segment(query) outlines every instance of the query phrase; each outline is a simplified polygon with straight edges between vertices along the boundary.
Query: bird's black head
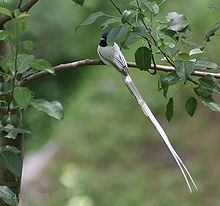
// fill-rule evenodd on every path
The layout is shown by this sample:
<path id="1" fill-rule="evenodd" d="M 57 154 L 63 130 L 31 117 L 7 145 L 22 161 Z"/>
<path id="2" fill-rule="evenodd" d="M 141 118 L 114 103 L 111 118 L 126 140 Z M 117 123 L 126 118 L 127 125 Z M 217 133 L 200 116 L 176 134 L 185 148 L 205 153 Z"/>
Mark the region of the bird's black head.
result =
<path id="1" fill-rule="evenodd" d="M 103 47 L 107 46 L 107 37 L 111 30 L 110 30 L 106 32 L 102 35 L 102 36 L 100 40 L 101 40 L 99 44 L 102 48 Z"/>

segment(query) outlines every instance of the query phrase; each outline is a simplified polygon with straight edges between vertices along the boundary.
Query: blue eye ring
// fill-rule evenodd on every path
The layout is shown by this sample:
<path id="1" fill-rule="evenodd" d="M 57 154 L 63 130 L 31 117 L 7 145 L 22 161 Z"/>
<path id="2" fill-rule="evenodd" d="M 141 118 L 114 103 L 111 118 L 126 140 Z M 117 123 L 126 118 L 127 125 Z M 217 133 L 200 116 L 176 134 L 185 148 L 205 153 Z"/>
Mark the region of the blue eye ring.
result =
<path id="1" fill-rule="evenodd" d="M 106 39 L 104 38 L 99 39 L 102 41 L 106 41 Z"/>

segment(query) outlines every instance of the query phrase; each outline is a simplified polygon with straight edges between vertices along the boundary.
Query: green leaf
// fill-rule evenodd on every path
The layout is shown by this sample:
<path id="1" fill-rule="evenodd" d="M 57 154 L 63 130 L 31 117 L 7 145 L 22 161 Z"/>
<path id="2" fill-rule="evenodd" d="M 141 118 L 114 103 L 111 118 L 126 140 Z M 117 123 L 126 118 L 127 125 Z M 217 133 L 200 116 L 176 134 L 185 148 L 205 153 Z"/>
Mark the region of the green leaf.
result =
<path id="1" fill-rule="evenodd" d="M 85 0 L 71 0 L 77 4 L 80 4 L 78 5 L 83 6 Z"/>
<path id="2" fill-rule="evenodd" d="M 3 148 L 6 146 L 1 146 L 0 149 L 0 160 L 1 164 L 3 164 L 14 176 L 16 180 L 16 181 L 20 178 L 22 169 L 22 165 L 20 157 L 18 155 L 17 150 L 16 152 L 15 148 Z"/>
<path id="3" fill-rule="evenodd" d="M 137 37 L 134 37 L 128 36 L 128 40 L 127 38 L 123 43 L 122 41 L 122 46 L 126 48 L 128 48 L 129 45 L 133 44 L 139 40 L 141 39 Z"/>
<path id="4" fill-rule="evenodd" d="M 165 48 L 165 52 L 168 56 L 173 57 L 175 57 L 179 52 L 179 48 L 175 47 L 171 48 Z"/>
<path id="5" fill-rule="evenodd" d="M 219 68 L 219 66 L 214 62 L 207 57 L 198 57 L 197 59 L 196 57 L 195 66 L 201 69 L 208 69 L 206 68 L 211 69 L 218 70 Z"/>
<path id="6" fill-rule="evenodd" d="M 166 99 L 167 97 L 167 95 L 169 87 L 167 84 L 161 85 L 161 81 L 159 78 L 158 83 L 158 91 L 161 91 L 163 88 L 163 95 Z"/>
<path id="7" fill-rule="evenodd" d="M 102 12 L 95 12 L 97 13 L 92 13 L 89 17 L 84 20 L 83 23 L 80 24 L 80 26 L 86 26 L 93 23 L 100 17 L 106 15 Z"/>
<path id="8" fill-rule="evenodd" d="M 32 55 L 24 54 L 20 54 L 19 56 L 18 54 L 17 61 L 17 67 L 18 73 L 22 73 L 30 68 L 30 64 L 31 66 L 34 61 L 35 63 L 34 56 Z M 7 74 L 8 70 L 9 72 L 10 70 L 13 75 L 15 71 L 15 58 L 4 58 L 1 63 L 3 69 Z"/>
<path id="9" fill-rule="evenodd" d="M 215 82 L 215 78 L 214 77 L 210 75 L 207 75 L 199 79 L 200 85 L 205 88 L 215 92 L 220 93 L 220 86 Z"/>
<path id="10" fill-rule="evenodd" d="M 135 26 L 132 32 L 133 34 L 146 38 L 151 38 L 151 37 L 149 33 L 144 26 L 140 25 L 139 26 Z"/>
<path id="11" fill-rule="evenodd" d="M 144 2 L 148 10 L 154 15 L 158 14 L 159 12 L 159 7 L 157 3 L 153 1 L 154 2 L 150 2 L 146 1 L 147 2 Z"/>
<path id="12" fill-rule="evenodd" d="M 18 133 L 28 134 L 32 133 L 30 131 L 26 129 L 21 127 L 21 126 L 20 124 L 18 128 L 15 128 L 13 125 L 9 124 L 5 126 L 4 127 L 0 126 L 0 131 L 4 131 L 8 133 L 4 136 L 4 137 L 12 139 L 16 139 Z"/>
<path id="13" fill-rule="evenodd" d="M 206 106 L 210 108 L 211 110 L 215 111 L 220 112 L 220 104 L 217 104 L 214 100 L 214 98 L 213 100 L 210 96 L 209 98 L 202 98 L 202 103 Z"/>
<path id="14" fill-rule="evenodd" d="M 11 131 L 13 132 L 25 134 L 29 134 L 32 133 L 28 130 L 24 128 L 12 128 Z M 10 127 L 8 127 L 8 126 L 4 128 L 6 129 Z"/>
<path id="15" fill-rule="evenodd" d="M 12 139 L 16 139 L 18 133 L 14 131 L 13 130 L 12 128 L 11 131 L 8 131 L 7 134 L 4 135 L 5 138 Z M 7 125 L 7 127 L 8 127 L 8 126 Z M 12 127 L 13 127 L 13 126 L 12 125 Z"/>
<path id="16" fill-rule="evenodd" d="M 176 45 L 172 42 L 168 42 L 166 41 L 165 40 L 164 45 L 170 48 L 174 48 L 175 46 Z"/>
<path id="17" fill-rule="evenodd" d="M 14 92 L 14 99 L 19 106 L 26 110 L 29 103 L 31 99 L 32 95 L 31 96 L 31 92 L 28 88 L 24 87 L 15 87 Z"/>
<path id="18" fill-rule="evenodd" d="M 122 26 L 123 25 L 119 25 L 119 26 L 113 28 L 110 32 L 107 37 L 107 44 L 110 45 L 114 45 L 112 44 L 116 41 L 117 37 L 121 30 Z"/>
<path id="19" fill-rule="evenodd" d="M 218 31 L 220 28 L 220 22 L 217 23 L 208 29 L 205 34 L 205 41 L 210 42 L 210 37 L 214 36 L 217 30 Z"/>
<path id="20" fill-rule="evenodd" d="M 200 50 L 202 49 L 196 48 L 191 50 L 190 50 L 189 54 L 190 56 L 203 53 L 205 51 Z"/>
<path id="21" fill-rule="evenodd" d="M 28 52 L 31 52 L 33 50 L 34 46 L 34 42 L 30 41 L 23 41 L 22 44 L 23 48 Z"/>
<path id="22" fill-rule="evenodd" d="M 186 39 L 181 39 L 182 46 L 183 45 L 187 45 L 195 49 L 197 48 L 202 49 L 204 49 L 204 46 L 202 45 L 198 45 L 198 44 L 191 41 L 185 40 Z"/>
<path id="23" fill-rule="evenodd" d="M 26 71 L 30 68 L 30 66 L 34 60 L 34 56 L 32 55 L 24 54 L 20 54 L 19 56 L 18 54 L 17 63 L 17 67 L 18 73 L 22 73 Z"/>
<path id="24" fill-rule="evenodd" d="M 146 6 L 149 4 L 147 3 L 151 3 L 147 1 L 149 0 L 139 0 L 139 4 L 141 9 L 144 11 L 149 8 Z M 130 8 L 134 9 L 134 10 L 138 9 L 137 1 L 135 0 L 134 0 L 130 2 Z"/>
<path id="25" fill-rule="evenodd" d="M 128 31 L 128 29 L 127 24 L 124 24 L 121 28 L 121 29 L 116 38 L 115 41 L 118 40 L 124 39 L 127 35 Z"/>
<path id="26" fill-rule="evenodd" d="M 93 13 L 88 17 L 80 24 L 76 26 L 75 31 L 76 32 L 81 26 L 85 26 L 89 25 L 93 23 L 100 17 L 106 15 L 102 12 L 95 12 L 97 13 Z"/>
<path id="27" fill-rule="evenodd" d="M 33 69 L 38 70 L 46 71 L 50 73 L 54 73 L 54 70 L 51 64 L 47 60 L 43 59 L 38 59 L 31 61 L 29 64 Z"/>
<path id="28" fill-rule="evenodd" d="M 190 37 L 192 34 L 191 30 L 189 26 L 187 26 L 187 27 L 180 31 L 176 32 L 176 34 L 174 35 L 176 38 L 180 38 L 181 36 L 182 39 L 186 39 Z"/>
<path id="29" fill-rule="evenodd" d="M 7 9 L 3 7 L 0 7 L 0 13 L 8 16 L 12 18 L 12 14 L 11 14 L 10 10 Z"/>
<path id="30" fill-rule="evenodd" d="M 193 62 L 184 60 L 175 60 L 174 65 L 175 63 L 176 72 L 179 77 L 183 80 L 186 81 L 190 75 L 190 74 L 194 72 L 195 68 L 195 66 Z"/>
<path id="31" fill-rule="evenodd" d="M 24 17 L 29 17 L 30 15 L 29 14 L 24 12 L 24 13 L 19 14 L 16 18 L 19 19 L 26 18 Z"/>
<path id="32" fill-rule="evenodd" d="M 2 68 L 5 72 L 6 73 L 9 71 L 13 71 L 14 69 L 15 64 L 14 66 L 14 60 L 11 58 L 4 58 L 1 63 Z"/>
<path id="33" fill-rule="evenodd" d="M 167 86 L 163 88 L 163 95 L 166 99 L 167 97 L 167 95 L 169 86 Z"/>
<path id="34" fill-rule="evenodd" d="M 183 52 L 179 53 L 178 54 L 177 56 L 182 59 L 185 60 L 189 61 L 190 59 L 189 54 L 187 53 L 181 53 Z"/>
<path id="35" fill-rule="evenodd" d="M 11 190 L 11 189 L 6 186 L 0 186 L 0 198 L 7 204 L 11 206 L 18 206 L 18 202 L 16 196 L 16 194 L 12 191 Z"/>
<path id="36" fill-rule="evenodd" d="M 199 86 L 195 88 L 194 87 L 194 91 L 197 95 L 198 96 L 202 98 L 211 98 L 212 96 L 212 91 L 208 88 L 206 88 L 200 85 L 201 86 Z"/>
<path id="37" fill-rule="evenodd" d="M 12 91 L 12 87 L 11 83 L 7 82 L 1 82 L 0 85 L 0 95 L 5 94 L 7 94 L 11 92 Z"/>
<path id="38" fill-rule="evenodd" d="M 129 4 L 131 9 L 135 9 L 136 10 L 138 8 L 137 3 L 135 0 L 131 1 Z"/>
<path id="39" fill-rule="evenodd" d="M 182 46 L 183 45 L 187 45 L 195 49 L 199 49 L 198 48 L 202 50 L 204 49 L 204 46 L 203 45 L 199 45 L 191 41 L 188 41 L 184 39 L 181 39 Z"/>
<path id="40" fill-rule="evenodd" d="M 63 120 L 63 116 L 64 116 L 62 105 L 57 101 L 50 102 L 42 99 L 32 99 L 30 103 L 30 105 L 34 107 L 36 109 L 44 112 L 48 115 L 54 118 L 61 120 Z"/>
<path id="41" fill-rule="evenodd" d="M 166 88 L 164 87 L 169 86 L 176 84 L 179 80 L 179 78 L 175 72 L 171 72 L 171 73 L 166 74 L 160 77 L 160 80 L 162 88 Z"/>
<path id="42" fill-rule="evenodd" d="M 1 121 L 2 125 L 5 126 L 9 124 L 15 126 L 13 127 L 18 127 L 19 123 L 20 125 L 20 119 L 16 116 L 18 115 L 13 114 L 9 115 L 8 114 L 4 115 Z"/>
<path id="43" fill-rule="evenodd" d="M 163 41 L 164 38 L 160 32 L 160 31 L 153 29 L 152 29 L 151 33 L 150 31 L 151 35 L 156 42 L 156 46 L 159 47 L 162 45 Z"/>
<path id="44" fill-rule="evenodd" d="M 9 40 L 7 32 L 3 30 L 0 30 L 0 40 Z"/>
<path id="45" fill-rule="evenodd" d="M 152 57 L 150 49 L 149 49 L 146 47 L 139 47 L 135 53 L 135 61 L 137 66 L 140 70 L 144 70 L 146 71 L 151 68 L 151 57 Z"/>
<path id="46" fill-rule="evenodd" d="M 166 99 L 167 98 L 167 94 L 169 86 L 176 84 L 179 80 L 179 78 L 176 73 L 177 72 L 173 72 L 169 73 L 160 77 L 160 81 L 159 81 L 161 85 L 161 87 L 163 90 L 163 95 Z"/>
<path id="47" fill-rule="evenodd" d="M 128 23 L 132 23 L 135 19 L 135 15 L 136 17 L 137 12 L 133 10 L 124 10 L 122 14 L 121 22 L 124 24 L 130 22 Z"/>
<path id="48" fill-rule="evenodd" d="M 170 37 L 176 41 L 178 41 L 179 37 L 175 36 L 177 32 L 175 31 L 170 30 L 166 28 L 164 28 L 159 31 L 166 35 Z"/>
<path id="49" fill-rule="evenodd" d="M 3 152 L 11 152 L 17 155 L 18 154 L 22 152 L 16 148 L 16 147 L 8 145 L 4 146 L 0 146 L 0 153 Z"/>
<path id="50" fill-rule="evenodd" d="M 169 13 L 168 13 L 166 17 L 168 24 L 168 29 L 174 31 L 180 31 L 187 27 L 189 24 L 189 23 L 183 14 L 179 14 L 176 12 L 171 12 Z"/>
<path id="51" fill-rule="evenodd" d="M 36 73 L 36 70 L 35 70 L 31 68 L 26 71 L 22 73 L 22 78 L 25 78 L 31 75 L 32 74 Z"/>
<path id="52" fill-rule="evenodd" d="M 10 114 L 12 115 L 4 115 L 2 119 L 1 118 L 0 127 L 0 131 L 4 131 L 7 133 L 2 136 L 8 138 L 16 139 L 18 133 L 25 133 L 29 134 L 30 132 L 30 131 L 26 129 L 23 125 L 23 121 L 22 121 L 14 114 Z"/>
<path id="53" fill-rule="evenodd" d="M 18 10 L 15 10 L 14 13 L 15 18 L 16 18 L 22 13 Z"/>
<path id="54" fill-rule="evenodd" d="M 167 104 L 166 111 L 166 117 L 169 122 L 170 122 L 173 116 L 174 110 L 174 102 L 173 98 L 170 98 Z"/>
<path id="55" fill-rule="evenodd" d="M 20 19 L 18 20 L 25 18 L 26 17 L 28 17 L 31 16 L 27 13 L 26 12 L 22 13 L 20 11 L 16 10 L 15 9 L 14 14 L 14 15 L 17 20 Z"/>
<path id="56" fill-rule="evenodd" d="M 101 23 L 101 29 L 104 30 L 109 27 L 114 26 L 115 26 L 121 23 L 121 20 L 118 18 L 109 18 L 111 19 L 107 19 L 102 25 Z"/>
<path id="57" fill-rule="evenodd" d="M 195 97 L 191 97 L 187 100 L 186 105 L 186 110 L 188 114 L 192 117 L 194 114 L 197 107 L 197 101 Z"/>
<path id="58" fill-rule="evenodd" d="M 124 38 L 127 34 L 128 33 L 128 29 L 126 24 L 122 25 L 124 26 L 120 25 L 112 29 L 111 31 L 108 35 L 107 40 L 107 44 L 109 45 L 113 45 L 113 43 L 117 40 Z"/>

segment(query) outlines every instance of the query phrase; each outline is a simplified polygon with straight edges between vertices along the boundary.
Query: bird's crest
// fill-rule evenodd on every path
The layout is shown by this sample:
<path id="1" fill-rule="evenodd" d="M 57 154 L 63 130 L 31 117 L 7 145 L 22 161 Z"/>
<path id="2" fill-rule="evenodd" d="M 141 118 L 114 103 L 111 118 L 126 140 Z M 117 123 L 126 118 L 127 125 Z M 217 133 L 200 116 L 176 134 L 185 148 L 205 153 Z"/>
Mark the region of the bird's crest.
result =
<path id="1" fill-rule="evenodd" d="M 107 39 L 108 34 L 112 31 L 110 30 L 109 30 L 103 34 L 101 38 L 101 40 L 102 40 L 106 41 Z"/>

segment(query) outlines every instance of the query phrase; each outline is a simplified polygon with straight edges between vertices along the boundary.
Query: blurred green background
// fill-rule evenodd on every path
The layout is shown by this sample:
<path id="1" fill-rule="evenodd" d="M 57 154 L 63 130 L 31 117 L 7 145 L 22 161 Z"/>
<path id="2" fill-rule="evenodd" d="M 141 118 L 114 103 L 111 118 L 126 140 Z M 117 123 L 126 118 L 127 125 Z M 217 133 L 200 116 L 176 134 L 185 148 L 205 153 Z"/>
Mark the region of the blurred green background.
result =
<path id="1" fill-rule="evenodd" d="M 124 85 L 118 73 L 112 68 L 105 66 L 89 66 L 73 70 L 64 71 L 52 76 L 43 78 L 32 83 L 29 88 L 36 92 L 38 97 L 50 100 L 58 100 L 63 104 L 65 112 L 64 122 L 58 122 L 30 108 L 24 116 L 32 131 L 32 136 L 25 136 L 25 163 L 23 192 L 27 196 L 22 200 L 24 205 L 105 206 L 172 206 L 176 205 L 191 206 L 220 205 L 220 164 L 219 160 L 220 150 L 219 114 L 212 111 L 200 104 L 193 118 L 189 117 L 185 111 L 185 100 L 193 94 L 190 90 L 184 89 L 175 96 L 175 116 L 169 124 L 165 118 L 166 100 L 157 90 L 157 80 L 160 74 L 153 76 L 135 69 L 130 69 L 132 77 L 146 100 L 169 136 L 172 143 L 193 175 L 200 191 L 190 194 L 178 168 L 165 145 L 149 120 L 143 115 L 141 110 Z M 31 10 L 26 29 L 20 37 L 25 40 L 33 40 L 36 44 L 34 52 L 37 57 L 48 59 L 54 65 L 90 58 L 98 58 L 96 51 L 101 33 L 100 25 L 105 19 L 98 20 L 96 24 L 81 28 L 75 33 L 75 27 L 79 24 L 90 14 L 101 10 L 106 13 L 117 15 L 117 12 L 108 1 L 98 0 L 90 0 L 85 2 L 85 6 L 81 7 L 75 4 L 70 0 L 55 0 L 51 1 L 39 1 Z M 161 17 L 172 11 L 183 13 L 191 23 L 193 34 L 192 40 L 199 44 L 203 44 L 204 34 L 206 30 L 220 20 L 219 10 L 213 10 L 206 8 L 210 5 L 219 5 L 219 0 L 166 0 L 161 7 Z M 206 45 L 206 55 L 219 64 L 220 38 L 217 36 L 212 38 L 212 42 Z M 134 54 L 140 42 L 123 51 L 127 61 L 134 61 Z M 122 9 L 128 7 L 128 0 L 115 1 L 120 4 Z M 180 85 L 176 86 L 168 96 L 179 89 Z M 215 98 L 219 102 L 219 97 Z"/>

